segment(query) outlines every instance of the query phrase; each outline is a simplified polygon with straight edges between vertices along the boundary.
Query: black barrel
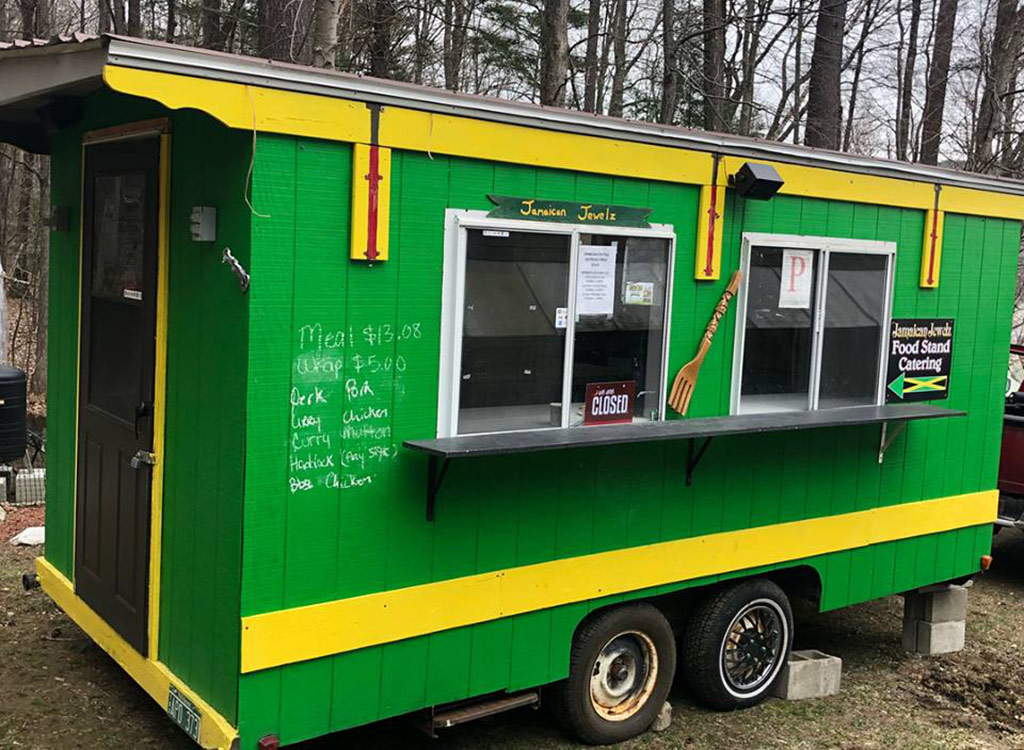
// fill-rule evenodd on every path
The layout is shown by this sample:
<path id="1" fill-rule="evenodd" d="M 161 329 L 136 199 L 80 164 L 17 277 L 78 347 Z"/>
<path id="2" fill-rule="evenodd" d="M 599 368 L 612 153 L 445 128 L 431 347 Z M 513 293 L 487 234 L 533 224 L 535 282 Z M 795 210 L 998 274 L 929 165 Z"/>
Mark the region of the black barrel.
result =
<path id="1" fill-rule="evenodd" d="M 12 462 L 24 456 L 26 448 L 26 377 L 24 372 L 16 368 L 0 365 L 0 462 Z"/>

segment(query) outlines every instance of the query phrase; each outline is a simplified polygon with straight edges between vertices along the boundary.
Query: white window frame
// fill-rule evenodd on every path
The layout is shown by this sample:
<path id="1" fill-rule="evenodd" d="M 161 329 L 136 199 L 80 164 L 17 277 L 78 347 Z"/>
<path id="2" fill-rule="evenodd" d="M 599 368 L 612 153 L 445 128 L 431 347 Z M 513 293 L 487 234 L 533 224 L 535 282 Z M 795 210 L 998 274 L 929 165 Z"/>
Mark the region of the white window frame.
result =
<path id="1" fill-rule="evenodd" d="M 887 335 L 891 322 L 897 244 L 893 242 L 765 233 L 744 233 L 742 238 L 741 261 L 742 280 L 737 296 L 736 330 L 734 338 L 734 350 L 730 406 L 730 415 L 740 414 L 741 383 L 743 370 L 748 285 L 751 248 L 756 246 L 784 249 L 820 250 L 815 276 L 816 292 L 813 316 L 814 328 L 812 334 L 811 367 L 807 410 L 819 410 L 820 371 L 829 261 L 832 253 L 888 256 L 883 320 L 878 353 L 878 373 L 874 406 L 883 404 L 886 375 Z"/>
<path id="2" fill-rule="evenodd" d="M 568 223 L 542 222 L 488 217 L 486 212 L 447 208 L 445 216 L 444 257 L 442 292 L 437 431 L 437 437 L 457 437 L 460 389 L 467 236 L 468 229 L 529 232 L 561 235 L 570 238 L 569 286 L 567 303 L 570 311 L 576 309 L 576 278 L 581 234 L 656 238 L 669 241 L 661 367 L 659 390 L 661 397 L 656 421 L 664 421 L 666 409 L 670 332 L 676 241 L 673 225 L 653 224 L 648 228 L 640 228 Z M 567 428 L 570 421 L 572 378 L 576 322 L 575 315 L 569 314 L 566 332 L 566 343 L 563 367 L 562 417 L 560 427 Z M 551 427 L 515 431 L 524 432 L 559 428 Z"/>

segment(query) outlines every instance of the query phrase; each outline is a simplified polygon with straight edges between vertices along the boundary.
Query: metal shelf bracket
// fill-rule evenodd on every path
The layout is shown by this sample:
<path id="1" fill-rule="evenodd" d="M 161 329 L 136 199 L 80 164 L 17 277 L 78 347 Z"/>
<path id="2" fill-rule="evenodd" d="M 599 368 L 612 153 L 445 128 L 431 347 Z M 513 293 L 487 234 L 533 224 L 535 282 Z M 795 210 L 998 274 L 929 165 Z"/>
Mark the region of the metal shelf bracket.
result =
<path id="1" fill-rule="evenodd" d="M 440 458 L 435 455 L 430 455 L 428 467 L 427 499 L 426 518 L 427 522 L 433 522 L 435 515 L 435 503 L 437 494 L 442 484 L 450 464 L 450 459 L 446 458 Z"/>
<path id="2" fill-rule="evenodd" d="M 714 437 L 705 437 L 699 448 L 695 448 L 696 438 L 689 438 L 687 442 L 686 486 L 692 486 L 693 474 L 697 466 L 700 462 Z"/>
<path id="3" fill-rule="evenodd" d="M 891 432 L 888 429 L 888 422 L 883 422 L 881 428 L 878 458 L 878 465 L 883 464 L 885 453 L 898 436 L 906 429 L 907 422 L 899 422 Z"/>

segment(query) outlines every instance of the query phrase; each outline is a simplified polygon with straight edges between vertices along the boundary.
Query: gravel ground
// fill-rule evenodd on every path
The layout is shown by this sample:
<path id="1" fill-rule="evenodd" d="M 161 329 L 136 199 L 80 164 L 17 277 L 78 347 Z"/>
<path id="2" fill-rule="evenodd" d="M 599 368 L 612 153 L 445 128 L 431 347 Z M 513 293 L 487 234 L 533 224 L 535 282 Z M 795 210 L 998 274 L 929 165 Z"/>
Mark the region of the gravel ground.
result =
<path id="1" fill-rule="evenodd" d="M 996 539 L 995 563 L 989 574 L 979 579 L 971 592 L 967 650 L 955 655 L 928 658 L 906 654 L 900 649 L 901 599 L 894 597 L 824 615 L 797 608 L 797 648 L 818 648 L 844 659 L 843 690 L 837 697 L 801 702 L 770 701 L 747 711 L 723 714 L 700 709 L 681 690 L 673 693 L 674 722 L 667 732 L 647 735 L 621 746 L 626 749 L 763 750 L 778 748 L 817 750 L 1024 750 L 1024 534 L 1004 531 Z M 39 592 L 22 592 L 19 575 L 30 568 L 38 550 L 11 547 L 6 541 L 24 526 L 38 524 L 42 508 L 10 509 L 0 531 L 0 749 L 39 750 L 149 748 L 184 750 L 194 747 L 153 702 Z M 304 750 L 339 748 L 462 750 L 560 750 L 577 747 L 560 734 L 543 711 L 524 709 L 447 731 L 436 741 L 418 734 L 407 719 L 395 720 L 297 746 Z"/>

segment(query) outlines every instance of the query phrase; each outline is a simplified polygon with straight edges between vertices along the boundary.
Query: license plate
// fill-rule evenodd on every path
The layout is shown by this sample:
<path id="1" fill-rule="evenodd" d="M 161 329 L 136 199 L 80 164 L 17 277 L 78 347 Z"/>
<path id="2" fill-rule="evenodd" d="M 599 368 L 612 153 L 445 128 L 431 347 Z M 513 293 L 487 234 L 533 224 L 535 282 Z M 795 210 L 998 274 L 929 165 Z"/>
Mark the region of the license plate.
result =
<path id="1" fill-rule="evenodd" d="M 167 712 L 174 722 L 190 736 L 194 741 L 199 742 L 201 717 L 195 705 L 176 688 L 172 685 L 169 690 L 167 708 Z"/>

